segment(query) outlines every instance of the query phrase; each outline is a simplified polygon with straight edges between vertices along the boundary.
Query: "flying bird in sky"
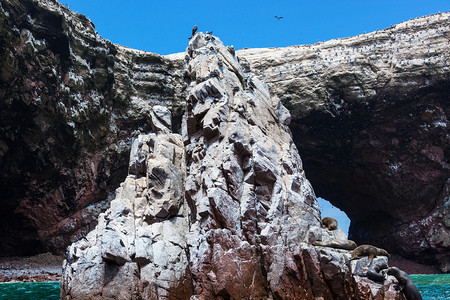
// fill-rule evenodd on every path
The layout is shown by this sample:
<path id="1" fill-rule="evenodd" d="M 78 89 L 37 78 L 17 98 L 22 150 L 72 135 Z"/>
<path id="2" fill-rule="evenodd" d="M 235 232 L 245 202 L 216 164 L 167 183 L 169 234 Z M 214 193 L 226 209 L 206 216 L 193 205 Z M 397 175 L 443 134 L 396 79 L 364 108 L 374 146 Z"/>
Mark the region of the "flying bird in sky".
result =
<path id="1" fill-rule="evenodd" d="M 280 17 L 276 16 L 274 17 L 278 19 L 276 20 L 279 20 L 284 17 Z"/>

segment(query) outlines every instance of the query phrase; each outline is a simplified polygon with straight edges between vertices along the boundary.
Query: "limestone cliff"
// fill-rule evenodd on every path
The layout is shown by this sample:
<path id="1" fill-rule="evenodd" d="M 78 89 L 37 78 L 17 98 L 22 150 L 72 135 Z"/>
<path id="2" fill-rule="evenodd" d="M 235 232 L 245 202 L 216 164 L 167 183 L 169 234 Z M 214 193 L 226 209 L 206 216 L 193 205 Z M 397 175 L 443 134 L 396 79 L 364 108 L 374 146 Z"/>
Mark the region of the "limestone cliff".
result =
<path id="1" fill-rule="evenodd" d="M 31 254 L 44 250 L 63 251 L 67 245 L 83 236 L 94 226 L 97 215 L 109 205 L 108 201 L 98 202 L 106 199 L 126 176 L 131 140 L 141 131 L 148 132 L 171 131 L 170 109 L 176 114 L 179 109 L 182 67 L 157 54 L 148 53 L 119 46 L 101 38 L 90 21 L 82 15 L 76 14 L 56 1 L 23 1 L 8 0 L 0 2 L 0 169 L 1 240 L 0 255 L 18 255 Z"/>
<path id="2" fill-rule="evenodd" d="M 358 242 L 369 242 L 411 258 L 439 265 L 448 272 L 449 258 L 449 145 L 448 136 L 449 96 L 448 46 L 450 37 L 449 14 L 439 14 L 416 19 L 373 33 L 311 45 L 272 49 L 249 49 L 236 51 L 245 71 L 267 84 L 274 101 L 281 100 L 292 116 L 290 127 L 294 141 L 302 156 L 307 176 L 317 193 L 347 212 L 352 221 L 350 235 Z M 106 209 L 115 197 L 115 190 L 126 177 L 132 140 L 142 132 L 164 133 L 179 132 L 187 94 L 183 62 L 185 54 L 166 57 L 113 44 L 98 35 L 92 22 L 53 0 L 1 0 L 0 5 L 0 171 L 1 236 L 0 255 L 30 254 L 44 250 L 63 252 L 66 246 L 86 235 L 97 223 L 97 215 Z"/>
<path id="3" fill-rule="evenodd" d="M 345 211 L 351 220 L 350 237 L 359 243 L 367 243 L 379 245 L 395 253 L 427 263 L 438 263 L 444 272 L 450 271 L 450 160 L 449 120 L 450 110 L 450 13 L 443 13 L 415 19 L 376 32 L 311 45 L 272 49 L 247 49 L 236 52 L 250 62 L 253 73 L 269 84 L 271 92 L 286 105 L 292 115 L 291 130 L 305 164 L 305 170 L 317 193 Z"/>
<path id="4" fill-rule="evenodd" d="M 61 299 L 328 299 L 401 299 L 400 292 L 394 289 L 394 281 L 390 278 L 382 285 L 352 274 L 356 267 L 356 261 L 350 262 L 350 251 L 310 245 L 314 240 L 347 239 L 340 229 L 332 231 L 321 227 L 320 211 L 313 190 L 304 173 L 301 160 L 288 129 L 290 114 L 279 101 L 272 98 L 266 85 L 245 71 L 230 48 L 226 48 L 216 37 L 198 32 L 190 42 L 186 57 L 187 104 L 182 126 L 182 135 L 162 133 L 139 136 L 134 142 L 130 160 L 129 175 L 118 190 L 110 208 L 100 216 L 97 227 L 84 238 L 69 247 L 64 268 L 61 293 Z"/>

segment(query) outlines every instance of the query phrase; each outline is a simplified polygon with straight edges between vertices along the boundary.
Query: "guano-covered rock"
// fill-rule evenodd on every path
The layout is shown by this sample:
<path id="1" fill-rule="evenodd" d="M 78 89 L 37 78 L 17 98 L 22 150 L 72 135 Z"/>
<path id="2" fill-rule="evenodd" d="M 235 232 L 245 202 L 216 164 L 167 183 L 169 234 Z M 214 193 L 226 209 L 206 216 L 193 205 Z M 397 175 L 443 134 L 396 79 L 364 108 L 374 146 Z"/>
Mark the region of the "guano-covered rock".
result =
<path id="1" fill-rule="evenodd" d="M 394 290 L 392 280 L 385 285 L 375 283 L 352 274 L 350 251 L 312 246 L 312 242 L 347 238 L 340 229 L 331 231 L 321 227 L 320 211 L 313 190 L 304 173 L 301 160 L 288 127 L 289 114 L 280 102 L 271 97 L 266 85 L 243 70 L 237 57 L 214 36 L 197 33 L 190 42 L 186 55 L 187 105 L 182 125 L 182 136 L 162 133 L 138 136 L 133 145 L 128 176 L 117 191 L 109 209 L 100 215 L 97 227 L 83 239 L 70 246 L 64 268 L 61 297 L 65 299 L 315 299 L 400 299 L 400 293 Z"/>

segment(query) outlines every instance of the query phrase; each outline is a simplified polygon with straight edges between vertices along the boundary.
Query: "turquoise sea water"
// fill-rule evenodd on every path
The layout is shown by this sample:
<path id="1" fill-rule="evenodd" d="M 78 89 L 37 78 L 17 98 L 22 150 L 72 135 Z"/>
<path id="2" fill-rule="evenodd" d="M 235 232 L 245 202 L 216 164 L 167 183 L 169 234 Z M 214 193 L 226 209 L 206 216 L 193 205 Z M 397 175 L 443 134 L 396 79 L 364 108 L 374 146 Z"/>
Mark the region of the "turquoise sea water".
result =
<path id="1" fill-rule="evenodd" d="M 418 275 L 410 275 L 411 279 L 419 290 L 424 300 L 439 299 L 450 299 L 450 274 L 422 274 Z"/>
<path id="2" fill-rule="evenodd" d="M 35 283 L 0 283 L 0 299 L 17 300 L 48 300 L 59 299 L 60 282 L 39 282 Z M 415 283 L 421 293 L 424 300 L 450 299 L 450 274 L 439 274 L 435 275 L 410 275 L 411 280 Z"/>
<path id="3" fill-rule="evenodd" d="M 29 282 L 25 283 L 0 283 L 0 299 L 3 300 L 55 300 L 59 299 L 60 287 L 60 282 Z"/>

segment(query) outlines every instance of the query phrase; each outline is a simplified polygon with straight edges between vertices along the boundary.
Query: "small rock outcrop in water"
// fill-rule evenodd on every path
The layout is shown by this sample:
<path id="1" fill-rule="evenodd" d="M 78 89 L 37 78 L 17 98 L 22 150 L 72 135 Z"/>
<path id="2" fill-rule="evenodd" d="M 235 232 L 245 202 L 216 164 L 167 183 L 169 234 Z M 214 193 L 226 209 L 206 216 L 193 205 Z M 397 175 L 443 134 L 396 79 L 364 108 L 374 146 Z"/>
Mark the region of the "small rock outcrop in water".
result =
<path id="1" fill-rule="evenodd" d="M 83 239 L 70 246 L 64 266 L 61 294 L 63 299 L 115 298 L 126 299 L 324 299 L 366 299 L 370 298 L 399 299 L 399 293 L 385 286 L 357 278 L 351 274 L 350 251 L 311 246 L 311 242 L 347 238 L 340 229 L 330 231 L 322 227 L 319 209 L 314 193 L 304 174 L 302 163 L 288 128 L 290 114 L 279 101 L 274 101 L 264 84 L 244 71 L 237 59 L 217 38 L 197 33 L 187 49 L 187 106 L 182 126 L 183 136 L 162 133 L 139 136 L 133 143 L 128 176 L 116 193 L 110 209 L 100 215 L 97 227 Z"/>

